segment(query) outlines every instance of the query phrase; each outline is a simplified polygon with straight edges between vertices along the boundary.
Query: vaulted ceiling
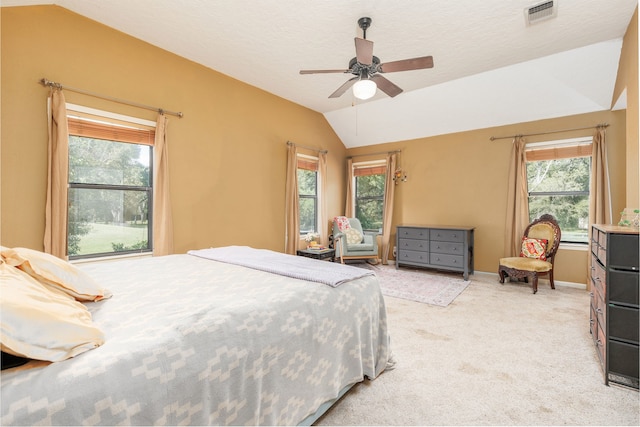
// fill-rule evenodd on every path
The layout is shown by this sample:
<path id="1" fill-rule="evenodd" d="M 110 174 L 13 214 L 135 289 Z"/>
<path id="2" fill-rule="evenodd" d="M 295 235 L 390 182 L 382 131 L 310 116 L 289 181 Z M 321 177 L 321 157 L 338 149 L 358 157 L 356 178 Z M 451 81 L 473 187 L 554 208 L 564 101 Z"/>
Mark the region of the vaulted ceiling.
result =
<path id="1" fill-rule="evenodd" d="M 526 21 L 526 9 L 546 1 L 538 0 L 323 0 L 63 0 L 51 1 L 25 0 L 1 0 L 1 6 L 55 4 L 259 88 L 323 114 L 347 148 L 611 109 L 618 100 L 612 99 L 623 37 L 637 4 L 637 0 L 553 0 L 555 16 L 530 25 Z M 300 69 L 347 69 L 349 60 L 355 56 L 354 37 L 363 37 L 356 21 L 364 15 L 373 19 L 365 37 L 374 42 L 373 53 L 383 62 L 433 55 L 434 68 L 384 74 L 405 92 L 391 98 L 380 92 L 368 101 L 356 100 L 350 90 L 338 98 L 327 97 L 353 75 L 343 73 L 300 75 Z"/>

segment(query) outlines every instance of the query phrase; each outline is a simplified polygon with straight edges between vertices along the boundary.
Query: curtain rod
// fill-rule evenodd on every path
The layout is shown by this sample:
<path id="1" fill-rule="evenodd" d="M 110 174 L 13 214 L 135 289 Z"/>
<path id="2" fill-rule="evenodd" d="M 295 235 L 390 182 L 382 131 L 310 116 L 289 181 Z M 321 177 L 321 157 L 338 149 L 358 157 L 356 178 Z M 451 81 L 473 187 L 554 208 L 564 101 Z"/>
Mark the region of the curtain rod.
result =
<path id="1" fill-rule="evenodd" d="M 59 83 L 51 81 L 43 77 L 39 82 L 44 86 L 59 89 L 65 89 L 70 91 L 95 97 L 122 104 L 149 110 L 156 111 L 161 114 L 167 114 L 176 116 L 182 118 L 184 113 L 180 112 L 174 112 L 155 107 L 150 106 L 133 102 L 91 92 L 63 85 Z"/>
<path id="2" fill-rule="evenodd" d="M 393 151 L 381 152 L 369 153 L 357 155 L 349 156 L 347 158 L 361 157 L 368 156 L 384 154 L 401 153 L 401 150 L 391 150 Z"/>
<path id="3" fill-rule="evenodd" d="M 302 145 L 296 144 L 290 141 L 287 141 L 287 145 L 290 146 L 294 146 L 310 150 L 320 153 L 328 154 L 327 153 L 329 152 L 327 150 L 323 150 L 316 148 Z"/>
<path id="4" fill-rule="evenodd" d="M 522 134 L 509 136 L 505 136 L 497 137 L 491 136 L 490 139 L 492 141 L 500 139 L 512 139 L 516 137 L 532 136 L 539 135 L 545 135 L 547 134 L 558 133 L 574 131 L 587 129 L 604 127 L 605 128 L 610 125 L 607 123 L 603 123 L 595 126 L 591 126 L 578 128 L 558 130 L 545 132 L 536 133 L 528 134 Z"/>

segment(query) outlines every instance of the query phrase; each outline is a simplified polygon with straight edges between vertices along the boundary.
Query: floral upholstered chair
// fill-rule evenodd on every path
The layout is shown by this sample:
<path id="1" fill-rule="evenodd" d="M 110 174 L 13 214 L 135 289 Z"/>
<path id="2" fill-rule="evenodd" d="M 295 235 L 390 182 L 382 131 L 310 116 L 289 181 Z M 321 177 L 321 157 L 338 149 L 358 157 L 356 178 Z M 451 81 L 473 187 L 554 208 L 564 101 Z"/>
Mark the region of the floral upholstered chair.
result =
<path id="1" fill-rule="evenodd" d="M 508 257 L 500 259 L 498 272 L 500 277 L 500 283 L 504 283 L 505 276 L 512 278 L 530 280 L 535 294 L 538 288 L 538 277 L 542 275 L 548 275 L 551 288 L 555 289 L 553 277 L 554 258 L 558 249 L 561 237 L 561 230 L 553 215 L 545 214 L 528 225 L 523 234 L 520 257 Z"/>
<path id="2" fill-rule="evenodd" d="M 366 234 L 363 230 L 360 221 L 356 218 L 349 218 L 342 216 L 334 217 L 333 226 L 333 235 L 335 250 L 335 255 L 344 265 L 344 260 L 355 259 L 373 259 L 377 265 L 378 262 L 378 247 L 376 235 Z"/>

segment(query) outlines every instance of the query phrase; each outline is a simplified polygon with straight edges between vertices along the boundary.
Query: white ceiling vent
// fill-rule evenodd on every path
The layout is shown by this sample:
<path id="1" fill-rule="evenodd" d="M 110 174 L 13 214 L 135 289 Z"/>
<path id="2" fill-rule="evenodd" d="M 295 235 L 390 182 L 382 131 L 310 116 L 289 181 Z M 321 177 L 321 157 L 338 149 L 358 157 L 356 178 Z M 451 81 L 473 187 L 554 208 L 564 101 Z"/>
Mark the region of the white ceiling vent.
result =
<path id="1" fill-rule="evenodd" d="M 545 1 L 526 8 L 524 9 L 525 17 L 525 21 L 527 25 L 531 25 L 549 19 L 554 18 L 557 14 L 557 4 L 558 0 L 548 0 L 550 1 Z"/>

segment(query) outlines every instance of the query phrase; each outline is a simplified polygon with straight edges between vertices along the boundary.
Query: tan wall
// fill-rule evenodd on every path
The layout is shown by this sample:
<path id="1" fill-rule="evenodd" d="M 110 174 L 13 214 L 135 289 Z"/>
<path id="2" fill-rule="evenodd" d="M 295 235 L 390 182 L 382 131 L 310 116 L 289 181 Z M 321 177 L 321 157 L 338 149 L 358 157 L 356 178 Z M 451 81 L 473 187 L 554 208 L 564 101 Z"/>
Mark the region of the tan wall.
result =
<path id="1" fill-rule="evenodd" d="M 638 55 L 639 51 L 638 40 L 638 8 L 636 8 L 623 40 L 623 45 L 614 95 L 614 102 L 621 92 L 626 88 L 627 100 L 627 135 L 627 161 L 626 165 L 627 171 L 627 202 L 626 207 L 633 208 L 640 208 L 640 173 L 639 168 L 640 162 L 639 141 L 639 88 Z"/>
<path id="2" fill-rule="evenodd" d="M 409 173 L 408 181 L 397 185 L 393 225 L 404 223 L 462 225 L 475 226 L 475 267 L 477 271 L 495 272 L 502 253 L 506 207 L 507 162 L 511 145 L 510 140 L 489 141 L 490 136 L 524 134 L 589 126 L 605 122 L 611 124 L 607 131 L 607 151 L 611 184 L 613 223 L 618 221 L 624 207 L 640 208 L 639 148 L 638 125 L 639 117 L 638 96 L 638 9 L 636 8 L 624 38 L 618 74 L 612 105 L 626 87 L 628 109 L 614 112 L 601 112 L 426 138 L 348 150 L 348 155 L 357 155 L 401 148 L 401 167 Z M 587 251 L 561 249 L 557 255 L 555 279 L 568 282 L 587 283 Z M 588 130 L 526 138 L 530 142 L 577 137 L 593 134 L 593 130 Z"/>
<path id="3" fill-rule="evenodd" d="M 344 156 L 402 148 L 400 164 L 408 173 L 409 180 L 396 186 L 394 225 L 405 223 L 468 225 L 476 226 L 476 271 L 495 272 L 502 253 L 506 185 L 510 140 L 489 141 L 490 136 L 511 135 L 610 123 L 607 133 L 612 187 L 614 220 L 637 191 L 637 163 L 628 157 L 637 149 L 637 13 L 626 37 L 621 62 L 636 78 L 636 90 L 627 89 L 629 111 L 595 113 L 346 150 L 321 115 L 55 6 L 1 8 L 1 59 L 2 114 L 0 242 L 7 246 L 42 247 L 46 175 L 46 89 L 36 83 L 42 77 L 92 91 L 185 113 L 184 119 L 171 118 L 169 129 L 171 183 L 177 252 L 214 245 L 243 244 L 280 250 L 284 247 L 284 188 L 287 141 L 329 149 L 328 176 L 329 216 L 344 212 Z M 559 251 L 556 278 L 563 281 L 586 283 L 586 251 Z M 67 92 L 68 101 L 154 120 L 153 113 Z M 592 130 L 529 138 L 534 141 L 592 135 Z M 636 34 L 634 63 L 632 28 L 634 21 Z"/>
<path id="4" fill-rule="evenodd" d="M 284 250 L 284 189 L 286 166 L 286 140 L 299 144 L 328 149 L 328 204 L 331 215 L 341 212 L 344 202 L 344 147 L 322 115 L 211 70 L 61 8 L 53 6 L 1 8 L 1 85 L 2 91 L 1 144 L 1 207 L 0 238 L 3 245 L 42 249 L 47 163 L 46 99 L 48 91 L 37 82 L 43 77 L 74 87 L 184 113 L 184 118 L 169 117 L 168 134 L 176 252 L 217 245 L 237 244 Z M 66 101 L 155 120 L 155 113 L 100 100 L 66 91 Z"/>
<path id="5" fill-rule="evenodd" d="M 490 140 L 490 136 L 501 136 L 594 126 L 599 123 L 607 122 L 611 125 L 607 130 L 608 155 L 611 172 L 613 211 L 618 213 L 625 204 L 625 111 L 594 113 L 445 135 L 347 150 L 349 156 L 398 149 L 402 150 L 399 165 L 408 173 L 408 180 L 396 186 L 392 241 L 395 241 L 395 224 L 436 224 L 475 227 L 475 267 L 476 271 L 497 272 L 498 261 L 503 255 L 504 228 L 506 213 L 506 203 L 508 164 L 512 139 Z M 557 259 L 555 279 L 569 282 L 586 283 L 587 251 L 560 250 Z M 594 135 L 595 129 L 526 138 L 530 142 Z"/>

